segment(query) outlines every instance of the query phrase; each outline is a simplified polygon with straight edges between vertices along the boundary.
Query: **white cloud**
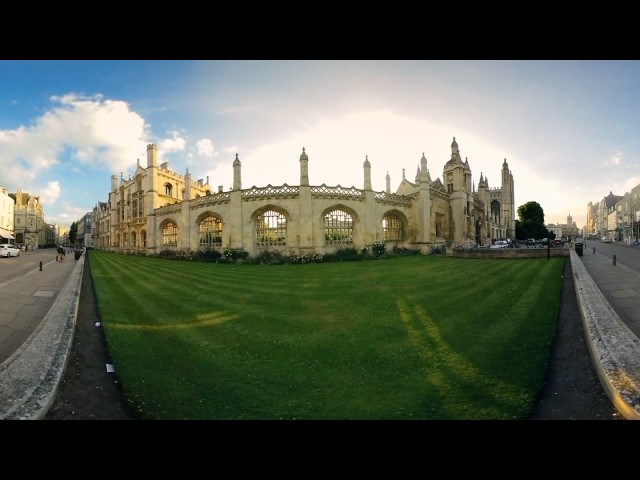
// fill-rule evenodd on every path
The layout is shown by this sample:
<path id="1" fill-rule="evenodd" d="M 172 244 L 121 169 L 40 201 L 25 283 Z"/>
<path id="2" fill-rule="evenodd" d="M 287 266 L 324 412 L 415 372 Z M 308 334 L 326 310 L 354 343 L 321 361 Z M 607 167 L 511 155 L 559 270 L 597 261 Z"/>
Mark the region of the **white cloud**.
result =
<path id="1" fill-rule="evenodd" d="M 182 135 L 177 131 L 172 131 L 167 133 L 169 133 L 171 137 L 163 140 L 158 143 L 158 155 L 167 154 L 185 150 L 186 141 Z"/>
<path id="2" fill-rule="evenodd" d="M 113 171 L 120 171 L 133 162 L 140 153 L 145 151 L 146 127 L 143 119 L 137 113 L 130 111 L 126 103 L 119 101 L 103 101 L 100 96 L 89 98 L 70 94 L 60 97 L 50 97 L 58 105 L 45 113 L 29 126 L 21 126 L 17 129 L 0 131 L 0 156 L 10 166 L 6 173 L 6 182 L 10 184 L 28 184 L 35 179 L 44 175 L 53 167 L 62 162 L 77 166 L 81 164 L 84 168 L 105 166 Z"/>
<path id="3" fill-rule="evenodd" d="M 609 158 L 608 163 L 608 164 L 613 165 L 619 165 L 621 164 L 623 155 L 622 152 L 616 152 Z"/>
<path id="4" fill-rule="evenodd" d="M 60 195 L 61 191 L 60 183 L 57 181 L 49 181 L 46 186 L 39 191 L 40 200 L 44 206 L 50 206 L 55 204 Z"/>
<path id="5" fill-rule="evenodd" d="M 204 138 L 196 141 L 196 146 L 198 155 L 205 157 L 213 157 L 219 154 L 215 150 L 213 143 L 210 139 Z"/>
<path id="6" fill-rule="evenodd" d="M 28 125 L 22 125 L 14 129 L 0 130 L 0 155 L 3 165 L 3 186 L 12 191 L 18 190 L 40 197 L 45 208 L 46 221 L 53 223 L 62 222 L 66 214 L 48 216 L 47 212 L 53 207 L 63 191 L 71 189 L 66 185 L 82 176 L 88 176 L 105 170 L 114 173 L 119 172 L 136 163 L 136 159 L 145 157 L 148 132 L 148 128 L 143 118 L 122 101 L 104 100 L 99 94 L 91 97 L 75 94 L 49 97 L 53 105 L 47 111 Z M 108 191 L 108 177 L 105 181 L 105 191 L 96 194 L 103 197 Z M 85 209 L 78 208 L 82 215 L 86 213 Z M 177 145 L 180 140 L 174 136 L 174 141 Z M 73 207 L 67 206 L 66 211 L 72 211 Z"/>
<path id="7" fill-rule="evenodd" d="M 626 192 L 631 192 L 632 189 L 637 186 L 640 185 L 640 176 L 635 176 L 628 178 L 625 182 L 623 187 L 624 191 L 624 192 L 620 194 L 623 195 L 625 191 Z"/>

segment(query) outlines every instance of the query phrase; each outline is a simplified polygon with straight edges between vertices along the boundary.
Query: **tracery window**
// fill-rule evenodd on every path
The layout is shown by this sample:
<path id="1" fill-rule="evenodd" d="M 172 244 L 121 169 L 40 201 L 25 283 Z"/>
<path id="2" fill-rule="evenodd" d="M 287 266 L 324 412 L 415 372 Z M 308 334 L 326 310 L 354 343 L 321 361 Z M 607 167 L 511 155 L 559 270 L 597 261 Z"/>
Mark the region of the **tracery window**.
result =
<path id="1" fill-rule="evenodd" d="M 492 220 L 497 223 L 500 223 L 501 212 L 500 211 L 501 207 L 499 202 L 495 200 L 491 202 L 491 212 Z"/>
<path id="2" fill-rule="evenodd" d="M 404 240 L 404 223 L 401 218 L 397 214 L 389 213 L 384 216 L 383 221 L 383 237 L 385 241 L 400 241 Z"/>
<path id="3" fill-rule="evenodd" d="M 165 183 L 164 187 L 165 189 L 165 195 L 170 196 L 172 195 L 172 185 L 169 183 Z"/>
<path id="4" fill-rule="evenodd" d="M 209 215 L 202 220 L 199 225 L 199 243 L 200 247 L 205 249 L 219 247 L 222 245 L 222 226 L 223 224 L 221 219 L 213 215 Z"/>
<path id="5" fill-rule="evenodd" d="M 273 210 L 267 210 L 259 215 L 256 219 L 256 238 L 257 246 L 261 247 L 286 246 L 287 220 L 284 214 Z"/>
<path id="6" fill-rule="evenodd" d="M 324 215 L 324 225 L 325 241 L 327 245 L 332 245 L 353 244 L 353 219 L 351 215 L 339 209 L 336 209 Z"/>
<path id="7" fill-rule="evenodd" d="M 163 246 L 177 246 L 177 239 L 178 231 L 176 223 L 167 223 L 163 228 L 162 232 Z"/>

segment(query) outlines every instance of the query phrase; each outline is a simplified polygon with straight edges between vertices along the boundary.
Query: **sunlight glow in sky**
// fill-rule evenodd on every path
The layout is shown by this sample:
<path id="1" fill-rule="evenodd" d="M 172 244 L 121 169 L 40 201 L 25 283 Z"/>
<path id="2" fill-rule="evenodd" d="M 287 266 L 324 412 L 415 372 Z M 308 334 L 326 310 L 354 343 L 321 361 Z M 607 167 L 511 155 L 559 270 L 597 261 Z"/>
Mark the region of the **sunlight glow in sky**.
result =
<path id="1" fill-rule="evenodd" d="M 157 143 L 160 163 L 168 161 L 170 169 L 182 175 L 188 168 L 194 180 L 208 178 L 213 191 L 230 189 L 233 182 L 232 163 L 237 153 L 242 165 L 242 188 L 299 184 L 299 157 L 304 147 L 309 158 L 310 184 L 364 188 L 363 162 L 370 159 L 373 190 L 384 191 L 386 174 L 390 175 L 392 192 L 400 185 L 403 172 L 412 182 L 424 152 L 432 180 L 440 178 L 455 136 L 463 158 L 468 158 L 476 188 L 482 172 L 491 187 L 500 187 L 502 164 L 505 158 L 514 177 L 516 207 L 533 200 L 543 207 L 546 223 L 565 223 L 569 213 L 580 228 L 585 225 L 588 202 L 598 202 L 607 194 L 623 195 L 640 182 L 640 111 L 637 107 L 640 90 L 640 61 L 481 61 L 477 60 L 353 61 L 348 60 L 274 61 L 132 61 L 31 60 L 27 61 L 0 61 L 0 184 L 10 192 L 21 191 L 40 196 L 48 223 L 68 226 L 107 198 L 112 174 L 129 179 L 139 161 L 146 168 L 146 144 Z"/>

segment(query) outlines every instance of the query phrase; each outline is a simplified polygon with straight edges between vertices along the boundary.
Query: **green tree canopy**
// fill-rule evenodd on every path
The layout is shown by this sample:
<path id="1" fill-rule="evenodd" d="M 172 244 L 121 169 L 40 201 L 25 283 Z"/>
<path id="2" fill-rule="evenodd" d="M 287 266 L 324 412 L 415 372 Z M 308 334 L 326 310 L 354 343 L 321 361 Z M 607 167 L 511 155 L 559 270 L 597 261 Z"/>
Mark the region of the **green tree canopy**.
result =
<path id="1" fill-rule="evenodd" d="M 74 221 L 71 225 L 70 227 L 69 234 L 69 238 L 71 245 L 75 245 L 77 237 L 77 231 L 78 229 L 77 222 Z"/>
<path id="2" fill-rule="evenodd" d="M 530 201 L 519 207 L 517 211 L 519 219 L 516 223 L 516 238 L 523 240 L 530 238 L 540 239 L 543 238 L 551 238 L 549 230 L 546 228 L 544 220 L 544 212 L 541 206 L 536 201 Z"/>

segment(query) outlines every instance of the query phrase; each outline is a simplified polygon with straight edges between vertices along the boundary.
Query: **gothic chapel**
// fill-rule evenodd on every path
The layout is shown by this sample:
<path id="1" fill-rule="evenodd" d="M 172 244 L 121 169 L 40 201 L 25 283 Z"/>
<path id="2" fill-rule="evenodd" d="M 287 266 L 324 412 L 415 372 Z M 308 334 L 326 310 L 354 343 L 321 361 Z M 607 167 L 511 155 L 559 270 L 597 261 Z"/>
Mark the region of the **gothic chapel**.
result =
<path id="1" fill-rule="evenodd" d="M 241 164 L 237 154 L 233 163 L 233 187 L 228 191 L 212 191 L 208 180 L 192 181 L 189 170 L 183 176 L 169 170 L 168 163 L 158 165 L 157 144 L 148 144 L 146 168 L 138 164 L 134 174 L 128 180 L 112 175 L 108 201 L 98 203 L 94 209 L 94 248 L 119 252 L 156 255 L 165 250 L 235 249 L 247 251 L 251 257 L 265 250 L 276 250 L 286 255 L 324 254 L 351 246 L 359 250 L 376 242 L 385 242 L 387 249 L 397 246 L 429 253 L 434 246 L 446 245 L 448 250 L 459 246 L 485 245 L 497 238 L 515 238 L 514 180 L 505 158 L 502 166 L 502 183 L 500 188 L 490 188 L 486 177 L 481 174 L 476 192 L 468 160 L 462 160 L 455 137 L 451 146 L 451 157 L 443 167 L 442 178 L 432 180 L 423 154 L 413 183 L 403 177 L 397 190 L 392 194 L 388 172 L 385 191 L 373 191 L 371 185 L 371 166 L 367 157 L 363 162 L 363 188 L 334 186 L 309 182 L 309 158 L 303 147 L 299 160 L 300 170 L 299 185 L 266 186 L 243 189 L 241 182 Z"/>

